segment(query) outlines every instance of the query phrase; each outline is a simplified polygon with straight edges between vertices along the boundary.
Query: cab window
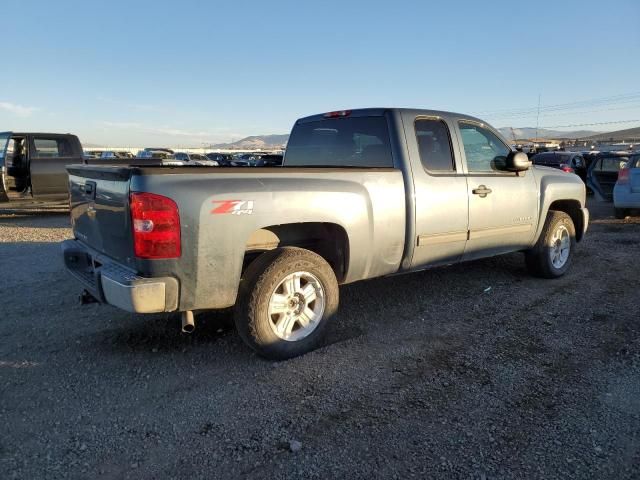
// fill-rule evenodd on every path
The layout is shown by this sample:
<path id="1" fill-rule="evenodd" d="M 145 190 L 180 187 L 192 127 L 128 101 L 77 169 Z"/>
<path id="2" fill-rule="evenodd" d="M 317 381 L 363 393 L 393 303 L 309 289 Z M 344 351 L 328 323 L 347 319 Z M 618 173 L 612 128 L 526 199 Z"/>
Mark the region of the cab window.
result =
<path id="1" fill-rule="evenodd" d="M 68 140 L 64 138 L 54 139 L 56 138 L 34 138 L 35 155 L 33 156 L 40 158 L 51 158 L 73 156 L 71 146 Z"/>
<path id="2" fill-rule="evenodd" d="M 459 122 L 459 126 L 466 158 L 467 166 L 469 172 L 499 172 L 497 165 L 501 164 L 510 152 L 510 149 L 492 132 L 488 129 L 474 123 L 466 122 Z"/>
<path id="3" fill-rule="evenodd" d="M 421 162 L 426 171 L 439 173 L 456 172 L 455 164 L 451 146 L 451 141 L 449 131 L 446 124 L 442 120 L 434 119 L 417 119 L 415 123 L 415 129 Z"/>

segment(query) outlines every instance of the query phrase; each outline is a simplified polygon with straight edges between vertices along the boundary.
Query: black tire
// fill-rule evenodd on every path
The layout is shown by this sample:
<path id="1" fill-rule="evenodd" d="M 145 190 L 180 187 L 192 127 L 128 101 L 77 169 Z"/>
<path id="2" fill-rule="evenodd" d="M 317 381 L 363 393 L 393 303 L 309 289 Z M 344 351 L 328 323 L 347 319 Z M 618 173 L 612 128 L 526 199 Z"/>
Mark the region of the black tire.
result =
<path id="1" fill-rule="evenodd" d="M 283 247 L 264 253 L 251 263 L 243 275 L 235 308 L 235 324 L 240 336 L 252 349 L 265 358 L 279 360 L 295 357 L 313 350 L 319 346 L 337 310 L 339 299 L 339 289 L 335 274 L 330 266 L 322 257 L 311 251 L 294 247 Z M 319 282 L 324 292 L 324 311 L 314 330 L 305 337 L 294 342 L 280 338 L 274 331 L 269 313 L 269 303 L 272 295 L 280 283 L 289 275 L 296 272 L 307 272 L 314 276 Z"/>
<path id="2" fill-rule="evenodd" d="M 530 250 L 525 253 L 525 260 L 528 271 L 532 274 L 539 277 L 552 279 L 557 278 L 565 274 L 570 265 L 576 245 L 575 227 L 571 218 L 568 214 L 560 211 L 549 211 L 543 229 L 535 246 Z M 569 236 L 569 248 L 568 257 L 564 263 L 559 267 L 554 265 L 552 261 L 552 246 L 551 241 L 554 234 L 562 225 L 567 229 Z"/>
<path id="3" fill-rule="evenodd" d="M 628 209 L 620 208 L 615 208 L 615 218 L 618 219 L 625 219 L 629 212 Z"/>

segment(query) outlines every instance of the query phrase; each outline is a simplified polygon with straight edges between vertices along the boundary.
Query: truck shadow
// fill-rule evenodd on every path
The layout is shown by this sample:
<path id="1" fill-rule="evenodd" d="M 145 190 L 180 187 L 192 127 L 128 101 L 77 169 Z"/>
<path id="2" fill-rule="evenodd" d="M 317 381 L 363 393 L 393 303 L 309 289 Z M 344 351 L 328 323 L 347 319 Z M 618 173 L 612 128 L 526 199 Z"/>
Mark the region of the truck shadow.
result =
<path id="1" fill-rule="evenodd" d="M 105 350 L 120 352 L 124 351 L 132 353 L 157 353 L 180 352 L 185 353 L 189 350 L 202 346 L 215 344 L 221 341 L 236 343 L 241 343 L 239 338 L 228 338 L 236 336 L 233 321 L 232 311 L 228 309 L 197 314 L 195 320 L 197 329 L 191 334 L 181 333 L 181 318 L 179 314 L 133 315 L 129 317 L 136 323 L 96 333 L 94 337 L 94 344 L 101 347 Z"/>
<path id="2" fill-rule="evenodd" d="M 520 254 L 512 254 L 444 268 L 438 268 L 410 274 L 361 282 L 341 287 L 341 300 L 340 307 L 327 336 L 320 349 L 325 349 L 333 345 L 349 342 L 359 337 L 368 336 L 379 329 L 405 325 L 409 321 L 423 317 L 427 311 L 435 307 L 440 308 L 452 295 L 458 298 L 473 297 L 487 299 L 487 287 L 497 288 L 519 282 L 529 277 Z M 104 352 L 152 354 L 197 351 L 202 347 L 219 346 L 208 350 L 208 358 L 227 356 L 232 352 L 247 358 L 254 358 L 249 348 L 242 342 L 235 329 L 232 309 L 196 314 L 196 330 L 191 334 L 180 333 L 181 322 L 179 314 L 137 315 L 115 314 L 124 316 L 125 325 L 96 333 L 93 340 L 95 346 Z"/>

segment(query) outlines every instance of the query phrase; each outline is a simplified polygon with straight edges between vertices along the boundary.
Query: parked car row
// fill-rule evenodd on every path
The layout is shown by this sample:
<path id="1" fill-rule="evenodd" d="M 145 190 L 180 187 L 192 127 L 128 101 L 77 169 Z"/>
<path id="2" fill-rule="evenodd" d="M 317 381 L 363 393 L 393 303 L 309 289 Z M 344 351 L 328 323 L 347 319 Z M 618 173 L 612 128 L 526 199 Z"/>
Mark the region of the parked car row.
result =
<path id="1" fill-rule="evenodd" d="M 586 185 L 589 193 L 596 194 L 599 199 L 613 201 L 616 218 L 624 218 L 633 209 L 640 209 L 640 151 L 636 152 L 621 151 L 617 152 L 577 152 L 558 151 L 540 153 L 531 157 L 531 161 L 535 165 L 550 167 L 578 175 Z"/>
<path id="2" fill-rule="evenodd" d="M 205 154 L 182 152 L 177 152 L 171 149 L 163 148 L 149 147 L 139 151 L 136 155 L 126 151 L 98 150 L 88 150 L 84 152 L 84 159 L 114 159 L 135 158 L 154 159 L 161 160 L 163 165 L 187 165 L 239 167 L 273 167 L 282 165 L 283 155 L 263 152 L 241 153 L 232 154 L 226 153 L 212 152 Z"/>

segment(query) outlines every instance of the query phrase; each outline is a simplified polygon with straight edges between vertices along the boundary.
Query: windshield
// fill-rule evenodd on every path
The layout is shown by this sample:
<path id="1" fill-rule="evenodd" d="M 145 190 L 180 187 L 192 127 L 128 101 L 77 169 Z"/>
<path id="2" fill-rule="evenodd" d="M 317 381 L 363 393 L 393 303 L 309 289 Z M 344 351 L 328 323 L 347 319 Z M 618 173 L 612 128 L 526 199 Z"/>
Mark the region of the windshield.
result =
<path id="1" fill-rule="evenodd" d="M 334 118 L 297 124 L 293 129 L 285 155 L 284 166 L 339 166 L 362 167 L 393 167 L 388 128 L 386 119 L 380 116 L 375 117 L 362 117 Z"/>

